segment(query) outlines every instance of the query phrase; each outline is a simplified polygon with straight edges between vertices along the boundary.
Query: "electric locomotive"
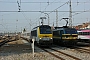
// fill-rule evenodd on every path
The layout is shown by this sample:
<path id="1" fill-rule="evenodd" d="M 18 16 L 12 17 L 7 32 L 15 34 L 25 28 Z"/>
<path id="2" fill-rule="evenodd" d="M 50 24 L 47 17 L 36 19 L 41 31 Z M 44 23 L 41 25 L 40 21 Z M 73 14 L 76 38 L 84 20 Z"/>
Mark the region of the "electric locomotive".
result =
<path id="1" fill-rule="evenodd" d="M 54 27 L 56 28 L 52 31 L 53 33 L 53 42 L 54 44 L 63 45 L 67 46 L 74 45 L 77 43 L 78 33 L 77 35 L 77 30 L 74 28 L 72 28 L 65 26 L 61 27 Z"/>
<path id="2" fill-rule="evenodd" d="M 31 39 L 32 37 L 35 41 L 35 45 L 36 44 L 43 46 L 49 46 L 53 44 L 52 35 L 52 31 L 50 26 L 48 25 L 42 25 L 38 26 L 32 29 L 31 32 Z"/>

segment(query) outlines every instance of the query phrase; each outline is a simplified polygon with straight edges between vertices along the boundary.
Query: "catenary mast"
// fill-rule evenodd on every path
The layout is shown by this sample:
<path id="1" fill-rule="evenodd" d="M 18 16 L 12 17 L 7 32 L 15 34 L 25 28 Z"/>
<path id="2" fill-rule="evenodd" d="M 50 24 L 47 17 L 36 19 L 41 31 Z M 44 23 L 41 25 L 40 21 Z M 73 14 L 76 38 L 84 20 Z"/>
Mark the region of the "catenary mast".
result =
<path id="1" fill-rule="evenodd" d="M 71 0 L 70 1 L 70 9 L 69 20 L 69 27 L 72 27 L 72 11 L 71 4 Z"/>

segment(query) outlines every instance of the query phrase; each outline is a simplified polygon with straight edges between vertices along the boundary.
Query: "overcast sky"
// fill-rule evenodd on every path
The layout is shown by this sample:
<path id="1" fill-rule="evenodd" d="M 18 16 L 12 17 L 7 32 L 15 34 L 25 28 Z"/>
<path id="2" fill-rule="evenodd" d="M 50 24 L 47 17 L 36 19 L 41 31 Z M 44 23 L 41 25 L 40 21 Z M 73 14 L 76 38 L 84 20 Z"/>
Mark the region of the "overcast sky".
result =
<path id="1" fill-rule="evenodd" d="M 54 26 L 56 26 L 56 12 L 52 12 L 52 11 L 56 11 L 57 8 L 58 13 L 57 11 L 58 15 L 58 26 L 62 26 L 66 24 L 65 20 L 60 20 L 63 18 L 69 18 L 70 9 L 69 5 L 70 6 L 69 0 L 0 0 L 0 32 L 14 32 L 23 30 L 25 27 L 27 31 L 29 31 L 34 27 L 38 25 L 39 25 L 39 21 L 41 22 L 40 16 L 41 17 L 46 17 L 47 19 L 44 20 L 44 24 L 48 24 L 48 15 L 49 15 L 50 25 L 51 26 L 52 26 L 54 22 Z M 72 25 L 75 26 L 83 23 L 88 22 L 90 21 L 90 0 L 71 0 L 72 4 L 71 2 L 72 6 L 71 4 L 72 12 Z M 19 8 L 21 12 L 17 12 L 19 11 Z M 43 14 L 46 13 L 48 14 Z M 42 13 L 43 12 L 45 13 Z"/>

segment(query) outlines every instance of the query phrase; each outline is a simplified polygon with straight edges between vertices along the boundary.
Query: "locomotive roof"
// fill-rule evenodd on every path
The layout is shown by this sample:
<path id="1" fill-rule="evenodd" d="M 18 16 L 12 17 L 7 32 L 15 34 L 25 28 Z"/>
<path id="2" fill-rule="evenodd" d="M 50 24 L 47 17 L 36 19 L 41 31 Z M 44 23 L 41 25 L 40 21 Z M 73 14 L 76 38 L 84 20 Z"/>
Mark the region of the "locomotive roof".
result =
<path id="1" fill-rule="evenodd" d="M 48 25 L 40 25 L 34 28 L 45 26 L 50 26 Z"/>
<path id="2" fill-rule="evenodd" d="M 74 29 L 76 28 L 72 28 L 65 26 L 61 27 L 54 27 L 55 29 L 53 30 L 58 30 L 69 29 Z"/>
<path id="3" fill-rule="evenodd" d="M 38 26 L 33 28 L 32 30 L 38 28 L 39 27 L 43 27 L 47 26 L 51 27 L 48 25 L 40 25 Z"/>
<path id="4" fill-rule="evenodd" d="M 67 26 L 64 26 L 60 27 L 54 27 L 55 29 L 66 28 L 70 28 Z"/>

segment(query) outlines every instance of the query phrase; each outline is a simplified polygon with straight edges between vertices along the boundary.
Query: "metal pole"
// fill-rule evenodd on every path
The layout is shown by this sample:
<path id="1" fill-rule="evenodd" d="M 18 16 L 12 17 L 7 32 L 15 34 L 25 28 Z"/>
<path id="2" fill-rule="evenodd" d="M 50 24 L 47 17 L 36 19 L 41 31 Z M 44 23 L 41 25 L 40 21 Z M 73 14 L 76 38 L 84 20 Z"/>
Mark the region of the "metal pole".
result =
<path id="1" fill-rule="evenodd" d="M 72 13 L 71 4 L 71 0 L 70 1 L 70 10 L 69 21 L 69 27 L 72 27 Z"/>
<path id="2" fill-rule="evenodd" d="M 33 43 L 32 44 L 32 48 L 33 58 L 34 56 L 34 39 L 32 39 Z"/>
<path id="3" fill-rule="evenodd" d="M 41 24 L 43 25 L 43 18 Z"/>
<path id="4" fill-rule="evenodd" d="M 58 11 L 56 9 L 56 27 L 58 27 Z"/>
<path id="5" fill-rule="evenodd" d="M 16 36 L 17 34 L 17 24 L 18 20 L 16 20 Z"/>
<path id="6" fill-rule="evenodd" d="M 33 43 L 33 58 L 34 56 L 34 39 L 32 39 Z"/>
<path id="7" fill-rule="evenodd" d="M 31 31 L 31 25 L 32 27 L 31 22 L 31 18 L 30 20 L 30 24 L 29 22 L 30 28 Z"/>

